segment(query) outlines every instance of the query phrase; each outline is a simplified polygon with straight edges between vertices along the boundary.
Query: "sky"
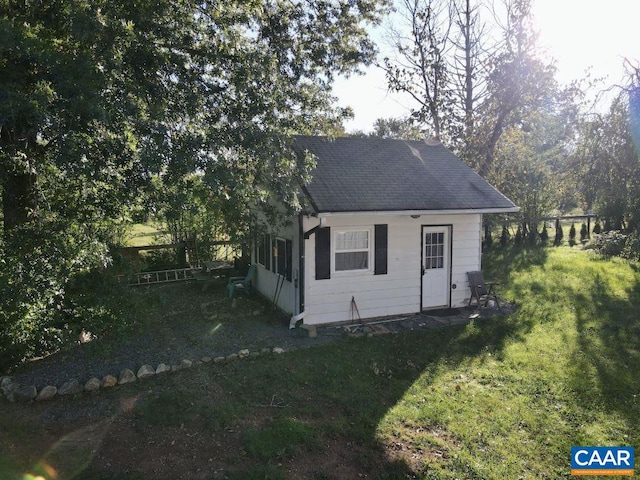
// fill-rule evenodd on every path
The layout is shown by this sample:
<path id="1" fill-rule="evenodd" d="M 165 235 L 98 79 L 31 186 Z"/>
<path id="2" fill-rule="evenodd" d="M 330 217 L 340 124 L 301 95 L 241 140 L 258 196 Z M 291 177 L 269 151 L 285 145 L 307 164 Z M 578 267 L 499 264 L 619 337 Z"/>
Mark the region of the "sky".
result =
<path id="1" fill-rule="evenodd" d="M 620 83 L 624 77 L 623 58 L 640 61 L 640 0 L 533 0 L 533 11 L 539 38 L 539 45 L 549 57 L 555 59 L 558 70 L 557 80 L 565 84 L 585 76 L 585 71 L 590 68 L 592 77 L 606 77 L 604 87 Z M 373 122 L 378 118 L 406 116 L 411 106 L 410 101 L 387 91 L 384 73 L 376 67 L 369 67 L 364 76 L 353 76 L 348 79 L 339 79 L 333 88 L 341 107 L 349 106 L 355 111 L 354 119 L 346 123 L 347 131 L 362 130 L 366 132 L 372 130 Z M 379 42 L 379 48 L 383 49 L 383 29 L 377 29 L 371 33 L 375 41 Z"/>

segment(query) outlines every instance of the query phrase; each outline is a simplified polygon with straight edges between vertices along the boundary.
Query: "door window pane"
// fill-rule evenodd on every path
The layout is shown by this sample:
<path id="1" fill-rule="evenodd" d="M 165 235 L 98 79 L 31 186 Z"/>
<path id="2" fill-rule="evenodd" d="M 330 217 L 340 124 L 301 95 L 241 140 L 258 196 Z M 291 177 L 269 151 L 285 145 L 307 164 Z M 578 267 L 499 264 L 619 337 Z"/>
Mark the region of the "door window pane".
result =
<path id="1" fill-rule="evenodd" d="M 444 268 L 444 251 L 445 253 L 444 242 L 445 237 L 443 232 L 438 233 L 434 232 L 435 233 L 426 233 L 425 236 L 424 261 L 425 269 L 440 269 Z"/>

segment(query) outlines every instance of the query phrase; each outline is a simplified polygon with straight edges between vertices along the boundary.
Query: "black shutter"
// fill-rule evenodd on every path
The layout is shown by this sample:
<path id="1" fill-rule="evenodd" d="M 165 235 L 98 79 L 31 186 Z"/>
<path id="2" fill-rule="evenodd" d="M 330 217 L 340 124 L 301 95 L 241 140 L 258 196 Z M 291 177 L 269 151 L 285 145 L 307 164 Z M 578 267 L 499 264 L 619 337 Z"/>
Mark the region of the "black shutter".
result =
<path id="1" fill-rule="evenodd" d="M 292 246 L 293 242 L 290 240 L 286 240 L 285 248 L 286 254 L 285 259 L 286 257 L 286 280 L 290 282 L 292 281 L 292 260 L 293 262 L 292 253 Z"/>
<path id="2" fill-rule="evenodd" d="M 315 244 L 315 254 L 316 280 L 329 279 L 331 270 L 331 258 L 330 237 L 331 239 L 330 227 L 324 227 L 318 229 L 316 233 Z"/>
<path id="3" fill-rule="evenodd" d="M 374 256 L 374 275 L 387 274 L 388 225 L 386 224 L 375 225 L 374 240 L 375 255 Z"/>

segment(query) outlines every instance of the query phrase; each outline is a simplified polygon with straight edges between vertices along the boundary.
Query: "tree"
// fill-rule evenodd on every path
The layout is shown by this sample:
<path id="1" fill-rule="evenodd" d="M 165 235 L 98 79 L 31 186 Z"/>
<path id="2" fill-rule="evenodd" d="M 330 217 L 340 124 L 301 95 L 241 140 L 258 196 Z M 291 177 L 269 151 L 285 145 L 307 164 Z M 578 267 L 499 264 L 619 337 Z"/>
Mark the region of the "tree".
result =
<path id="1" fill-rule="evenodd" d="M 486 99 L 476 112 L 477 118 L 475 134 L 471 140 L 469 161 L 473 162 L 479 174 L 484 177 L 489 173 L 499 141 L 508 128 L 526 126 L 529 113 L 537 114 L 540 109 L 549 105 L 557 91 L 557 86 L 554 79 L 555 69 L 552 64 L 545 62 L 536 55 L 536 44 L 537 38 L 532 29 L 531 0 L 510 0 L 505 2 L 505 23 L 501 25 L 502 41 L 497 47 L 488 67 Z"/>
<path id="2" fill-rule="evenodd" d="M 640 225 L 638 195 L 640 195 L 640 164 L 638 160 L 638 151 L 633 139 L 629 117 L 629 92 L 623 92 L 614 98 L 608 112 L 586 116 L 580 124 L 579 136 L 570 163 L 573 178 L 580 186 L 579 190 L 585 210 L 595 209 L 604 223 L 604 230 L 637 229 Z"/>
<path id="3" fill-rule="evenodd" d="M 561 224 L 559 218 L 557 218 L 555 224 L 555 229 L 554 246 L 560 246 L 562 243 L 564 236 L 563 229 Z"/>
<path id="4" fill-rule="evenodd" d="M 447 119 L 451 113 L 452 105 L 448 64 L 446 58 L 449 47 L 451 16 L 447 2 L 440 0 L 403 0 L 400 7 L 409 32 L 407 36 L 402 29 L 392 30 L 392 43 L 399 56 L 393 58 L 385 57 L 381 66 L 385 70 L 390 90 L 404 92 L 413 98 L 417 105 L 416 109 L 412 110 L 411 115 L 416 121 L 429 127 L 435 139 L 440 140 L 450 124 Z"/>
<path id="5" fill-rule="evenodd" d="M 572 222 L 569 232 L 569 245 L 573 247 L 576 243 L 576 231 L 575 224 L 576 223 Z"/>
<path id="6" fill-rule="evenodd" d="M 374 123 L 373 130 L 368 136 L 383 138 L 400 139 L 419 140 L 423 139 L 423 133 L 410 119 L 396 118 L 378 118 Z"/>
<path id="7" fill-rule="evenodd" d="M 544 221 L 542 230 L 540 234 L 540 240 L 543 245 L 546 245 L 548 241 L 549 238 L 547 226 L 546 221 L 545 223 Z"/>
<path id="8" fill-rule="evenodd" d="M 480 2 L 473 4 L 471 0 L 464 0 L 452 3 L 453 21 L 455 26 L 453 40 L 455 47 L 451 66 L 454 89 L 457 107 L 457 116 L 464 120 L 463 139 L 469 139 L 474 137 L 476 118 L 476 106 L 482 103 L 486 95 L 486 80 L 487 54 L 490 49 L 483 39 L 487 31 L 486 25 L 482 21 L 480 15 Z"/>
<path id="9" fill-rule="evenodd" d="M 587 226 L 585 223 L 583 223 L 581 224 L 580 235 L 580 240 L 582 244 L 588 240 L 589 234 Z"/>
<path id="10" fill-rule="evenodd" d="M 232 189 L 219 183 L 249 175 L 261 189 L 273 179 L 280 194 L 298 172 L 291 158 L 281 159 L 286 136 L 295 131 L 314 132 L 338 122 L 342 113 L 331 106 L 330 83 L 335 73 L 348 73 L 372 59 L 374 50 L 362 23 L 377 20 L 382 2 L 375 0 L 359 2 L 223 2 L 183 2 L 166 0 L 130 3 L 125 1 L 61 2 L 47 6 L 3 1 L 2 31 L 1 129 L 5 231 L 37 217 L 38 182 L 49 165 L 62 182 L 77 178 L 102 181 L 118 193 L 135 190 L 149 172 L 207 170 L 216 187 Z"/>
<path id="11" fill-rule="evenodd" d="M 527 125 L 529 115 L 549 106 L 559 94 L 554 78 L 555 68 L 537 55 L 536 36 L 532 29 L 531 0 L 505 0 L 503 14 L 494 11 L 491 27 L 484 21 L 480 13 L 487 2 L 467 0 L 448 2 L 437 0 L 404 0 L 399 7 L 405 24 L 392 31 L 391 42 L 397 56 L 385 58 L 382 66 L 386 73 L 390 90 L 406 92 L 415 100 L 416 107 L 412 111 L 412 118 L 432 131 L 433 135 L 454 150 L 484 177 L 489 174 L 501 136 L 511 128 L 520 128 Z"/>
<path id="12" fill-rule="evenodd" d="M 509 233 L 508 228 L 506 224 L 503 224 L 502 227 L 500 239 L 500 243 L 501 247 L 506 247 L 508 244 L 510 236 Z"/>
<path id="13" fill-rule="evenodd" d="M 8 273 L 1 281 L 0 342 L 17 338 L 13 327 L 31 325 L 24 342 L 46 332 L 52 321 L 44 312 L 63 311 L 67 283 L 76 274 L 106 263 L 105 244 L 111 233 L 109 221 L 124 216 L 123 208 L 139 199 L 153 177 L 175 186 L 196 172 L 210 191 L 221 202 L 234 207 L 222 209 L 239 230 L 250 223 L 248 204 L 267 207 L 270 195 L 277 195 L 292 208 L 300 208 L 297 185 L 306 180 L 313 160 L 299 164 L 287 148 L 292 133 L 319 133 L 336 127 L 346 112 L 333 107 L 330 85 L 335 74 L 350 74 L 373 59 L 374 49 L 365 29 L 366 23 L 376 22 L 385 8 L 384 0 L 280 1 L 259 1 L 97 0 L 63 0 L 56 2 L 22 2 L 4 0 L 0 2 L 0 182 L 3 194 L 4 239 L 0 246 L 0 260 Z M 34 281 L 29 275 L 18 275 L 28 261 L 41 261 L 44 281 L 20 289 L 21 282 Z"/>
<path id="14" fill-rule="evenodd" d="M 507 130 L 496 148 L 495 157 L 491 170 L 488 174 L 491 183 L 521 207 L 520 218 L 522 225 L 522 235 L 527 236 L 529 231 L 534 236 L 538 230 L 539 219 L 547 215 L 550 210 L 556 205 L 557 197 L 558 183 L 548 162 L 549 153 L 544 147 L 544 139 L 538 135 L 542 133 L 536 128 L 529 132 L 525 132 L 515 127 Z"/>

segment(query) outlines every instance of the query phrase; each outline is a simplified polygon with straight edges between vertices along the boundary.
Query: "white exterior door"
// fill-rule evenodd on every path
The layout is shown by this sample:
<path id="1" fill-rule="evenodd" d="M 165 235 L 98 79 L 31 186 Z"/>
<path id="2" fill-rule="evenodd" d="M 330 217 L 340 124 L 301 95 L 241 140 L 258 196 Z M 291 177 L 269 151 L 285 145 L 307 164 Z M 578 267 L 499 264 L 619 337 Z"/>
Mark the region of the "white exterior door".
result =
<path id="1" fill-rule="evenodd" d="M 449 306 L 450 286 L 450 268 L 451 260 L 450 227 L 446 226 L 438 226 L 436 227 L 423 227 L 422 232 L 422 308 L 424 309 Z"/>

